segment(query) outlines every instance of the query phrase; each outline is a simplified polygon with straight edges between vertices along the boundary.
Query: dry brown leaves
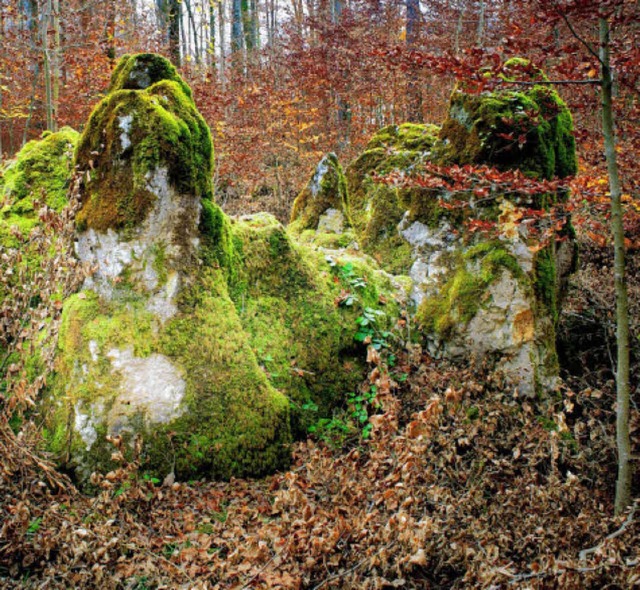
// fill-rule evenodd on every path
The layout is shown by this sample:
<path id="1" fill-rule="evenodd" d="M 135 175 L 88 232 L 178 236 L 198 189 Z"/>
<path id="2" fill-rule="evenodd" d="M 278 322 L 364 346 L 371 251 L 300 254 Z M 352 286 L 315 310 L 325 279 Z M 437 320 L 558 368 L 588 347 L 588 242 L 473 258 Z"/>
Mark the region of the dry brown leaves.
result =
<path id="1" fill-rule="evenodd" d="M 584 561 L 579 560 L 579 550 L 597 546 L 622 523 L 612 517 L 611 494 L 615 474 L 611 430 L 602 407 L 611 407 L 611 400 L 566 392 L 543 412 L 530 401 L 514 399 L 500 377 L 478 370 L 447 367 L 424 358 L 386 414 L 375 416 L 372 440 L 339 454 L 311 441 L 296 445 L 294 468 L 261 481 L 236 480 L 226 483 L 175 483 L 161 487 L 143 479 L 136 463 L 94 480 L 100 490 L 94 498 L 54 492 L 32 471 L 1 479 L 0 580 L 4 587 L 91 588 L 332 588 L 545 587 L 572 588 L 601 587 L 610 582 L 626 588 L 640 582 L 639 522 L 632 520 L 620 535 L 605 542 Z"/>

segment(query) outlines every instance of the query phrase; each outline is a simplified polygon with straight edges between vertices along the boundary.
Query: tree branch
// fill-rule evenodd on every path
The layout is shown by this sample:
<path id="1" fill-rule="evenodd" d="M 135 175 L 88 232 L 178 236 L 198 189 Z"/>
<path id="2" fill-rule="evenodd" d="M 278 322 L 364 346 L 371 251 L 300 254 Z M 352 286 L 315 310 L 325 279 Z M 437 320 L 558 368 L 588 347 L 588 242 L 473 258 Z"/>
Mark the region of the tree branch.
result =
<path id="1" fill-rule="evenodd" d="M 601 58 L 598 53 L 586 40 L 579 35 L 562 9 L 554 2 L 553 4 L 557 12 L 563 20 L 569 29 L 571 33 L 587 50 L 591 55 L 597 59 L 598 63 L 604 65 Z"/>
<path id="2" fill-rule="evenodd" d="M 631 509 L 626 519 L 619 529 L 618 529 L 609 535 L 600 543 L 596 546 L 580 551 L 579 558 L 581 561 L 585 561 L 588 555 L 596 552 L 604 546 L 606 542 L 615 538 L 623 534 L 633 521 L 636 510 L 638 506 L 639 498 L 633 504 Z"/>

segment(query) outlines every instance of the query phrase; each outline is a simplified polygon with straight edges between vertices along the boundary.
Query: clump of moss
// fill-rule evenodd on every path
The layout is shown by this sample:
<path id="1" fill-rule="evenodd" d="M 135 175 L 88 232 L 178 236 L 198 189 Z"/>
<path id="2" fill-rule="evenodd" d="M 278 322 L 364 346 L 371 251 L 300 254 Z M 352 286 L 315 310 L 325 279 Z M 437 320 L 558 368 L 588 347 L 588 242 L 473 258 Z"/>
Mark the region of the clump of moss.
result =
<path id="1" fill-rule="evenodd" d="M 406 211 L 418 219 L 418 207 L 425 207 L 425 197 L 430 198 L 430 194 L 420 189 L 399 189 L 374 181 L 374 175 L 383 175 L 393 172 L 408 176 L 420 172 L 420 165 L 431 158 L 431 151 L 437 140 L 438 128 L 433 125 L 407 123 L 399 126 L 391 125 L 382 129 L 372 137 L 365 150 L 347 169 L 348 206 L 347 211 L 349 222 L 354 228 L 365 251 L 373 255 L 384 268 L 395 273 L 405 273 L 411 264 L 411 250 L 399 234 L 397 227 Z"/>
<path id="2" fill-rule="evenodd" d="M 575 174 L 577 170 L 572 118 L 565 104 L 555 90 L 544 84 L 536 84 L 528 90 L 520 91 L 508 90 L 482 94 L 468 94 L 456 89 L 451 98 L 449 113 L 440 133 L 441 144 L 437 148 L 437 159 L 443 164 L 486 164 L 495 166 L 500 169 L 518 169 L 534 177 L 549 179 L 555 176 L 563 177 Z M 545 74 L 525 60 L 514 58 L 505 63 L 503 77 L 508 80 L 515 78 L 543 82 L 547 80 Z"/>
<path id="3" fill-rule="evenodd" d="M 16 156 L 0 173 L 0 244 L 5 247 L 17 247 L 18 241 L 12 234 L 13 227 L 25 238 L 38 222 L 36 203 L 47 206 L 58 213 L 67 204 L 67 193 L 72 174 L 73 151 L 79 137 L 78 133 L 69 127 L 64 127 L 56 133 L 44 132 L 41 139 L 28 142 Z"/>
<path id="4" fill-rule="evenodd" d="M 237 260 L 233 278 L 230 282 L 230 293 L 251 346 L 271 383 L 288 397 L 291 404 L 293 433 L 297 436 L 304 435 L 308 421 L 317 419 L 318 415 L 305 415 L 304 407 L 311 400 L 321 416 L 328 416 L 336 405 L 344 402 L 344 395 L 355 388 L 362 377 L 364 366 L 364 348 L 353 339 L 357 329 L 356 319 L 365 308 L 383 309 L 386 313 L 380 327 L 391 325 L 398 313 L 398 306 L 393 297 L 394 288 L 387 276 L 374 270 L 363 258 L 343 253 L 330 266 L 322 252 L 296 244 L 282 225 L 271 215 L 261 214 L 231 221 L 231 227 Z M 354 284 L 340 280 L 340 269 L 347 267 Z M 354 296 L 349 305 L 339 303 L 346 290 Z"/>
<path id="5" fill-rule="evenodd" d="M 100 231 L 133 228 L 143 220 L 156 197 L 153 186 L 155 172 L 162 168 L 167 170 L 170 184 L 180 192 L 208 200 L 212 200 L 212 142 L 209 129 L 194 104 L 187 86 L 179 77 L 171 64 L 157 55 L 151 61 L 144 56 L 125 57 L 114 74 L 114 80 L 124 77 L 128 80 L 142 61 L 149 70 L 149 85 L 138 84 L 146 89 L 127 90 L 127 83 L 112 83 L 113 90 L 94 110 L 78 145 L 76 159 L 79 169 L 86 173 L 81 188 L 82 207 L 76 219 L 79 229 L 93 228 Z M 171 79 L 155 79 L 165 74 Z"/>
<path id="6" fill-rule="evenodd" d="M 337 156 L 332 152 L 323 157 L 305 187 L 296 198 L 293 205 L 291 217 L 290 230 L 296 233 L 309 229 L 317 229 L 321 215 L 329 209 L 344 211 L 347 197 L 346 180 Z"/>
<path id="7" fill-rule="evenodd" d="M 156 54 L 149 53 L 133 54 L 121 57 L 112 75 L 107 92 L 111 93 L 121 90 L 144 90 L 158 82 L 164 80 L 176 82 L 187 97 L 192 99 L 192 93 L 190 87 L 181 77 L 174 66 L 165 58 Z"/>

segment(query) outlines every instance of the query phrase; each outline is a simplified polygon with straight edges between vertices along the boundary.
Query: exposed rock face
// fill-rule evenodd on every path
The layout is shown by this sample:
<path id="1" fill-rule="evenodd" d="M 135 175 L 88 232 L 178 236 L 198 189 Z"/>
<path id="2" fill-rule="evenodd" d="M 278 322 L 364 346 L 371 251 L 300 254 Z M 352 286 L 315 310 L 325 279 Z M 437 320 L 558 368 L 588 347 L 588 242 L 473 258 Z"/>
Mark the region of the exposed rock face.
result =
<path id="1" fill-rule="evenodd" d="M 361 379 L 365 349 L 354 342 L 357 318 L 364 306 L 379 309 L 385 299 L 386 322 L 391 323 L 398 311 L 390 278 L 363 260 L 353 260 L 346 254 L 329 265 L 323 253 L 295 244 L 280 223 L 266 213 L 230 220 L 211 199 L 212 147 L 210 133 L 196 109 L 188 89 L 167 61 L 155 55 L 125 57 L 114 73 L 109 95 L 95 108 L 77 149 L 77 164 L 83 175 L 81 208 L 77 216 L 77 255 L 95 269 L 81 291 L 66 301 L 59 341 L 56 383 L 46 405 L 49 417 L 45 433 L 51 447 L 84 481 L 95 470 L 113 467 L 105 435 L 119 435 L 129 442 L 143 436 L 143 469 L 162 477 L 173 470 L 179 478 L 205 475 L 211 477 L 258 476 L 286 466 L 292 437 L 306 431 L 306 424 L 328 414 Z M 362 279 L 353 307 L 335 305 L 343 287 L 335 269 L 349 263 Z M 330 213 L 316 220 L 340 232 L 340 220 Z M 330 157 L 319 185 L 331 176 Z M 312 415 L 302 409 L 309 402 L 319 409 Z"/>
<path id="2" fill-rule="evenodd" d="M 431 352 L 455 357 L 482 356 L 500 357 L 500 363 L 521 394 L 530 396 L 555 386 L 558 367 L 555 349 L 555 330 L 561 286 L 576 260 L 569 227 L 541 248 L 525 226 L 516 224 L 525 208 L 542 209 L 566 198 L 565 194 L 528 195 L 491 193 L 488 198 L 477 198 L 472 191 L 458 192 L 402 184 L 403 177 L 434 174 L 424 170 L 425 162 L 442 166 L 470 164 L 494 166 L 502 170 L 517 169 L 534 178 L 547 179 L 575 174 L 577 168 L 571 114 L 553 89 L 537 84 L 528 91 L 469 95 L 457 89 L 452 96 L 449 114 L 441 129 L 433 126 L 409 124 L 384 128 L 373 137 L 363 154 L 346 168 L 347 197 L 341 199 L 347 220 L 359 245 L 389 271 L 408 275 L 412 279 L 411 298 Z M 523 60 L 511 60 L 504 69 L 511 75 L 544 81 L 544 75 Z M 471 220 L 493 228 L 488 236 L 471 231 Z M 379 176 L 394 173 L 396 184 L 380 181 Z M 319 211 L 314 210 L 314 219 L 320 219 Z M 297 219 L 303 219 L 304 213 L 297 211 Z"/>

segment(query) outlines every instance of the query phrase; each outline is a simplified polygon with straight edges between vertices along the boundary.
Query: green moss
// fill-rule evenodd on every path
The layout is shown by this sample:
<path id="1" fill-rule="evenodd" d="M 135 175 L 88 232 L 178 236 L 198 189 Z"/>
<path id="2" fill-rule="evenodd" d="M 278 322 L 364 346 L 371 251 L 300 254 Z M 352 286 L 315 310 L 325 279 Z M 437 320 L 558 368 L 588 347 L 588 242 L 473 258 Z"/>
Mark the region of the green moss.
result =
<path id="1" fill-rule="evenodd" d="M 552 246 L 548 246 L 537 253 L 535 261 L 534 280 L 534 286 L 537 299 L 544 307 L 544 309 L 556 324 L 558 317 L 558 285 L 556 273 L 556 267 L 554 251 Z"/>
<path id="2" fill-rule="evenodd" d="M 76 161 L 80 170 L 88 172 L 81 186 L 82 207 L 76 219 L 79 229 L 93 228 L 102 231 L 109 229 L 131 229 L 143 220 L 155 199 L 151 184 L 158 170 L 166 168 L 169 182 L 178 192 L 194 195 L 206 200 L 212 200 L 212 142 L 209 129 L 193 103 L 190 92 L 185 91 L 186 84 L 179 79 L 162 79 L 156 82 L 154 77 L 151 84 L 143 90 L 120 90 L 117 84 L 113 86 L 113 91 L 94 109 L 76 150 Z M 174 68 L 167 62 L 167 69 Z"/>
<path id="3" fill-rule="evenodd" d="M 328 153 L 320 162 L 307 184 L 294 201 L 291 217 L 290 230 L 295 233 L 299 233 L 305 230 L 317 228 L 321 215 L 329 209 L 344 210 L 347 197 L 346 180 L 338 159 L 334 153 Z"/>
<path id="4" fill-rule="evenodd" d="M 67 204 L 67 193 L 72 173 L 72 158 L 73 150 L 78 140 L 79 134 L 68 126 L 57 132 L 44 134 L 41 139 L 28 142 L 16 156 L 0 173 L 0 244 L 6 247 L 18 247 L 19 240 L 12 235 L 12 228 L 16 228 L 20 235 L 26 237 L 38 222 L 36 203 L 45 204 L 58 213 Z"/>
<path id="5" fill-rule="evenodd" d="M 84 479 L 95 467 L 110 468 L 110 448 L 102 436 L 118 422 L 118 429 L 127 441 L 136 433 L 144 436 L 144 467 L 159 478 L 175 467 L 177 476 L 185 479 L 203 475 L 219 478 L 250 475 L 259 476 L 285 466 L 289 459 L 290 430 L 288 399 L 271 386 L 259 364 L 228 294 L 224 274 L 220 268 L 207 268 L 193 286 L 182 291 L 178 314 L 163 326 L 141 303 L 106 303 L 92 292 L 84 292 L 71 298 L 65 305 L 59 343 L 61 351 L 58 361 L 56 381 L 48 404 L 46 434 L 50 449 L 70 458 L 70 466 Z M 110 359 L 114 349 L 131 351 L 138 360 L 155 354 L 164 355 L 183 377 L 187 385 L 180 412 L 168 422 L 151 424 L 140 411 L 117 405 L 117 414 L 113 414 L 122 378 Z M 96 434 L 94 442 L 83 440 L 78 431 L 88 416 Z M 79 410 L 85 416 L 77 423 Z"/>
<path id="6" fill-rule="evenodd" d="M 546 74 L 539 68 L 532 64 L 530 60 L 519 57 L 512 57 L 504 63 L 502 68 L 503 72 L 501 76 L 504 80 L 511 81 L 529 81 L 536 82 L 549 80 Z"/>
<path id="7" fill-rule="evenodd" d="M 146 53 L 131 55 L 125 55 L 119 61 L 112 75 L 107 93 L 111 93 L 121 90 L 144 90 L 156 83 L 163 80 L 176 82 L 187 97 L 192 98 L 191 90 L 178 73 L 175 67 L 165 58 L 156 54 Z"/>
<path id="8" fill-rule="evenodd" d="M 426 298 L 420 305 L 417 315 L 418 320 L 427 332 L 435 333 L 441 338 L 445 339 L 451 336 L 453 331 L 457 326 L 467 324 L 487 302 L 488 290 L 491 284 L 501 276 L 503 270 L 507 270 L 517 280 L 526 287 L 528 283 L 528 279 L 513 255 L 507 251 L 504 245 L 497 241 L 481 243 L 468 249 L 462 254 L 458 254 L 458 258 L 450 277 L 436 294 Z"/>
<path id="9" fill-rule="evenodd" d="M 452 95 L 448 118 L 443 125 L 440 135 L 442 143 L 435 148 L 436 157 L 442 164 L 488 164 L 503 169 L 518 169 L 531 176 L 549 179 L 555 176 L 563 177 L 575 174 L 577 169 L 572 119 L 567 107 L 554 90 L 548 86 L 539 84 L 526 91 L 502 91 L 489 94 L 466 94 L 457 90 Z M 524 78 L 534 81 L 546 81 L 546 75 L 525 60 L 512 59 L 505 66 L 505 71 L 510 72 L 518 79 Z"/>
<path id="10" fill-rule="evenodd" d="M 294 435 L 304 435 L 308 420 L 318 418 L 303 415 L 302 406 L 312 399 L 322 416 L 330 416 L 331 409 L 344 401 L 344 395 L 355 387 L 362 377 L 364 368 L 364 347 L 353 340 L 357 329 L 356 319 L 365 307 L 386 309 L 387 318 L 381 325 L 391 324 L 399 310 L 392 296 L 393 288 L 387 277 L 374 271 L 363 258 L 341 253 L 337 265 L 349 265 L 351 276 L 363 279 L 357 287 L 342 283 L 321 252 L 294 243 L 281 225 L 271 215 L 261 214 L 232 222 L 232 230 L 239 254 L 235 279 L 230 284 L 230 292 L 253 350 L 273 385 L 287 395 L 291 404 Z M 352 306 L 339 305 L 341 290 L 351 290 L 355 297 Z M 385 307 L 380 304 L 381 294 L 389 300 Z"/>
<path id="11" fill-rule="evenodd" d="M 400 190 L 374 181 L 372 175 L 383 175 L 395 171 L 408 175 L 419 172 L 421 164 L 427 160 L 437 139 L 438 127 L 431 125 L 421 125 L 408 123 L 400 126 L 392 125 L 381 129 L 369 142 L 366 149 L 346 170 L 348 194 L 347 216 L 364 250 L 373 256 L 385 269 L 395 273 L 405 273 L 411 265 L 411 254 L 409 248 L 398 232 L 397 226 L 406 211 L 417 220 L 420 216 L 418 209 L 426 207 L 423 198 L 427 193 L 420 189 Z"/>

